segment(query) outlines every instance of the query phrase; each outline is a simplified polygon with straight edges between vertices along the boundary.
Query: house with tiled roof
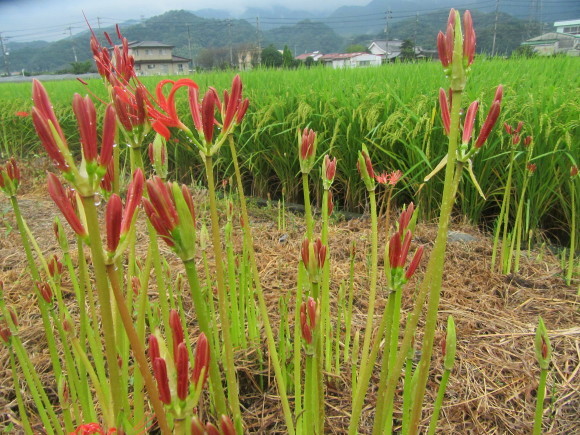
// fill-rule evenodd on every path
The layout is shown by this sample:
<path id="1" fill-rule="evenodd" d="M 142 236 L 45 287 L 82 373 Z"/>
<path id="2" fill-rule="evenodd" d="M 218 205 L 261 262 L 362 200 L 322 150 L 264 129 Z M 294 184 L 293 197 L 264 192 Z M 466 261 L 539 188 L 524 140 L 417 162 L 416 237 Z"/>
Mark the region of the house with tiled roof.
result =
<path id="1" fill-rule="evenodd" d="M 326 54 L 320 57 L 320 60 L 323 61 L 326 66 L 329 66 L 335 69 L 340 68 L 350 68 L 374 66 L 380 66 L 382 62 L 382 58 L 378 55 L 362 52 L 356 52 L 354 53 L 336 53 Z"/>
<path id="2" fill-rule="evenodd" d="M 543 34 L 534 38 L 529 39 L 520 45 L 529 46 L 539 55 L 547 55 L 564 54 L 570 56 L 580 56 L 580 18 L 573 20 L 554 22 L 555 31 Z"/>
<path id="3" fill-rule="evenodd" d="M 129 54 L 133 55 L 135 62 L 135 70 L 138 75 L 175 75 L 188 74 L 190 59 L 174 55 L 173 50 L 174 46 L 155 41 L 135 41 L 129 43 Z"/>
<path id="4" fill-rule="evenodd" d="M 315 52 L 305 53 L 301 54 L 295 57 L 296 60 L 305 61 L 306 61 L 307 58 L 311 57 L 314 61 L 318 61 L 323 55 L 320 51 L 313 51 Z"/>

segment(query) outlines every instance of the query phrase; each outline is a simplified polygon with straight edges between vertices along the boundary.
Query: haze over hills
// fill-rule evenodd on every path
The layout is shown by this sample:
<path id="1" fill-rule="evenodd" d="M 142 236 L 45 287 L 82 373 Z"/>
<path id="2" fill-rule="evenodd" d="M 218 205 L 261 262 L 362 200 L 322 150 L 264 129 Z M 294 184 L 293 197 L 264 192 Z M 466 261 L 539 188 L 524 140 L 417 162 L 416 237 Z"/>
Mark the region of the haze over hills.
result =
<path id="1" fill-rule="evenodd" d="M 403 2 L 393 5 L 387 19 L 384 0 L 373 0 L 365 6 L 345 6 L 332 11 L 311 12 L 280 7 L 246 9 L 242 12 L 207 9 L 193 12 L 185 11 L 172 11 L 143 20 L 133 20 L 120 24 L 124 34 L 129 40 L 156 40 L 175 46 L 174 54 L 192 59 L 205 49 L 242 45 L 258 47 L 258 42 L 262 48 L 272 43 L 278 50 L 287 45 L 293 53 L 298 54 L 317 50 L 328 53 L 341 51 L 354 42 L 367 45 L 373 39 L 383 39 L 388 35 L 390 39 L 409 39 L 426 48 L 435 48 L 435 34 L 444 27 L 448 11 L 443 1 L 425 3 Z M 62 70 L 75 61 L 75 54 L 79 62 L 91 59 L 89 47 L 90 32 L 86 31 L 71 37 L 49 43 L 42 41 L 23 43 L 8 42 L 10 70 L 36 72 Z M 503 13 L 498 14 L 497 53 L 509 53 L 524 40 L 551 29 L 553 22 L 545 22 L 543 27 L 521 12 L 520 18 Z M 495 20 L 494 6 L 496 0 L 484 0 L 479 3 L 483 9 L 492 9 L 487 13 L 472 7 L 478 38 L 478 52 L 490 52 Z M 568 0 L 562 0 L 563 6 L 550 3 L 550 11 L 544 10 L 543 17 L 551 16 L 566 19 L 580 15 L 580 2 L 570 4 Z M 506 7 L 522 4 L 520 0 L 502 0 Z M 473 4 L 473 0 L 459 0 L 456 4 Z M 114 36 L 114 28 L 104 28 L 99 31 L 107 31 Z M 258 29 L 255 16 L 260 17 Z M 388 33 L 384 31 L 388 21 Z"/>

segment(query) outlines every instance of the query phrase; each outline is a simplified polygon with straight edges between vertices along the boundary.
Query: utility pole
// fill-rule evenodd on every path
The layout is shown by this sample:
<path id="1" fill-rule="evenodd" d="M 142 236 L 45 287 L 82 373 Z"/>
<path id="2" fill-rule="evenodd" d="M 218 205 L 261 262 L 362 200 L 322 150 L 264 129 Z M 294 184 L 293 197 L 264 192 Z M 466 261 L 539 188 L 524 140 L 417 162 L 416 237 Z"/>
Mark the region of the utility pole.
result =
<path id="1" fill-rule="evenodd" d="M 413 45 L 414 43 L 414 48 L 416 51 L 417 44 L 417 40 L 418 24 L 419 20 L 418 19 L 418 14 L 416 11 L 416 16 L 414 34 L 414 38 Z"/>
<path id="2" fill-rule="evenodd" d="M 75 62 L 79 62 L 78 61 L 76 50 L 73 39 L 72 38 L 72 28 L 70 25 L 67 29 L 69 32 L 69 36 L 71 40 L 72 48 Z"/>
<path id="3" fill-rule="evenodd" d="M 259 66 L 261 63 L 261 51 L 262 51 L 261 47 L 260 28 L 259 16 L 257 16 L 256 19 L 256 34 L 258 51 L 257 60 Z"/>
<path id="4" fill-rule="evenodd" d="M 193 70 L 193 58 L 191 44 L 191 37 L 190 28 L 190 24 L 187 24 L 188 43 L 189 54 L 190 58 L 190 65 Z"/>
<path id="5" fill-rule="evenodd" d="M 8 53 L 4 45 L 4 39 L 2 36 L 2 32 L 0 32 L 0 49 L 2 53 L 4 66 L 5 72 L 7 76 L 10 76 L 9 64 L 8 59 Z"/>
<path id="6" fill-rule="evenodd" d="M 495 18 L 494 29 L 492 47 L 491 54 L 492 58 L 495 54 L 496 39 L 497 31 L 498 18 L 499 10 L 499 0 L 496 0 L 495 14 Z"/>
<path id="7" fill-rule="evenodd" d="M 101 18 L 99 17 L 97 17 L 98 28 L 101 29 Z"/>

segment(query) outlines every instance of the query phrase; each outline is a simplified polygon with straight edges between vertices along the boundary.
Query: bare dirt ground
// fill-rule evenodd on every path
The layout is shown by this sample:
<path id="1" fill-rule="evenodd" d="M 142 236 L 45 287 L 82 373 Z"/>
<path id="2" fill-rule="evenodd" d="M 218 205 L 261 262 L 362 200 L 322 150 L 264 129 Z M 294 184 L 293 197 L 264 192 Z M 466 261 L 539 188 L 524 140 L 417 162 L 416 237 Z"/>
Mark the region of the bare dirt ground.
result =
<path id="1" fill-rule="evenodd" d="M 490 272 L 491 239 L 471 227 L 457 223 L 451 226 L 476 238 L 470 242 L 453 242 L 448 245 L 440 310 L 438 340 L 443 336 L 443 326 L 449 313 L 453 315 L 457 326 L 458 350 L 440 419 L 439 433 L 468 434 L 518 434 L 531 433 L 539 371 L 534 354 L 533 339 L 538 316 L 542 315 L 548 328 L 553 348 L 553 364 L 548 380 L 544 418 L 546 434 L 574 434 L 580 429 L 580 330 L 579 299 L 576 295 L 577 283 L 569 288 L 564 283 L 558 261 L 548 250 L 524 252 L 520 274 L 507 276 Z M 20 326 L 19 333 L 51 397 L 56 398 L 56 386 L 50 371 L 50 363 L 41 322 L 17 229 L 7 199 L 0 197 L 0 279 L 4 282 L 6 302 L 17 310 Z M 274 326 L 279 324 L 278 300 L 282 295 L 293 294 L 304 226 L 300 217 L 289 215 L 287 231 L 279 232 L 275 220 L 275 212 L 255 209 L 252 223 L 262 280 Z M 330 231 L 332 290 L 335 295 L 341 281 L 348 279 L 349 250 L 352 239 L 357 241 L 357 254 L 353 330 L 364 330 L 368 283 L 365 253 L 368 249 L 368 219 L 356 219 L 337 223 Z M 249 433 L 283 433 L 283 418 L 273 381 L 264 391 L 248 380 L 260 372 L 251 355 L 239 352 L 237 356 L 246 424 Z M 23 214 L 46 256 L 59 251 L 52 232 L 52 219 L 58 212 L 41 185 L 26 186 L 19 199 Z M 327 379 L 327 433 L 345 433 L 349 422 L 350 404 L 350 370 L 344 366 L 343 375 Z M 0 344 L 0 428 L 12 426 L 18 432 L 19 419 L 7 350 Z M 427 249 L 421 268 L 407 288 L 402 320 L 411 307 L 411 295 L 422 274 L 437 231 L 435 224 L 419 224 L 411 250 L 423 243 Z M 441 354 L 435 349 L 423 423 L 428 424 L 442 369 Z M 375 372 L 367 397 L 361 424 L 361 433 L 368 433 L 372 426 L 378 379 Z M 176 272 L 181 265 L 168 249 L 162 246 Z M 33 413 L 33 402 L 22 384 L 29 410 Z M 379 310 L 385 306 L 383 291 L 379 296 Z M 188 317 L 193 320 L 195 314 L 188 302 Z M 70 291 L 70 282 L 65 278 L 63 286 Z M 196 198 L 203 202 L 203 191 Z M 273 372 L 267 367 L 267 371 L 273 379 Z"/>

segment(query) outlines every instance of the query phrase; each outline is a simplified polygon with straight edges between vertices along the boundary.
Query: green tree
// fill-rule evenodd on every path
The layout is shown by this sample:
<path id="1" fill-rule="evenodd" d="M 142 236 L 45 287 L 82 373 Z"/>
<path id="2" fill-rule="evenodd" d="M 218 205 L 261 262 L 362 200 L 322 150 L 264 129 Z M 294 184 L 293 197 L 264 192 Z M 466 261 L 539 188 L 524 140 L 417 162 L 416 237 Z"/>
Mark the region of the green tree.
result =
<path id="1" fill-rule="evenodd" d="M 282 55 L 283 57 L 283 67 L 286 68 L 292 68 L 294 65 L 294 58 L 292 53 L 287 45 L 285 45 L 284 48 Z"/>
<path id="2" fill-rule="evenodd" d="M 71 62 L 71 70 L 73 74 L 84 74 L 90 72 L 93 66 L 91 60 L 86 60 L 88 61 L 80 62 Z"/>
<path id="3" fill-rule="evenodd" d="M 283 55 L 273 46 L 275 45 L 270 45 L 262 50 L 261 58 L 263 66 L 270 67 L 279 67 L 283 65 L 284 61 Z"/>
<path id="4" fill-rule="evenodd" d="M 414 43 L 410 40 L 406 39 L 402 42 L 401 47 L 401 59 L 404 61 L 408 61 L 415 60 L 416 58 L 415 47 Z"/>

